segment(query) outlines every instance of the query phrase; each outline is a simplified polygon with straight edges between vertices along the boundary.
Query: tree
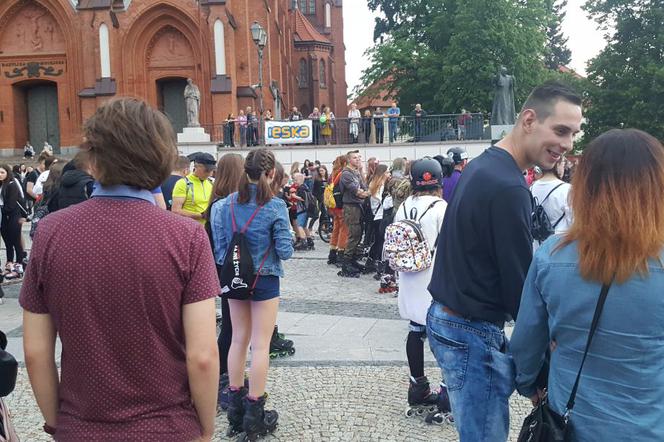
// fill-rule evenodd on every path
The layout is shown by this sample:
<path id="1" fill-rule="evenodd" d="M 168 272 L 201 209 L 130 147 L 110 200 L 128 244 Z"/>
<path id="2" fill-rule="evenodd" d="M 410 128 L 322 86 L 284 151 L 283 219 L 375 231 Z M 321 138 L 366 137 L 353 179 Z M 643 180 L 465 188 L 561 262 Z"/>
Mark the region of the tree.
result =
<path id="1" fill-rule="evenodd" d="M 517 78 L 516 98 L 518 107 L 530 90 L 547 76 L 544 61 L 547 45 L 546 30 L 550 22 L 550 0 L 368 0 L 369 8 L 385 14 L 376 21 L 375 38 L 381 41 L 367 53 L 373 63 L 363 74 L 363 88 L 389 76 L 392 90 L 405 109 L 419 102 L 432 113 L 453 113 L 465 108 L 471 111 L 489 113 L 492 103 L 493 79 L 502 64 Z"/>
<path id="2" fill-rule="evenodd" d="M 558 1 L 556 0 L 548 0 L 548 7 L 551 13 L 550 14 L 546 35 L 547 35 L 547 52 L 545 58 L 545 64 L 549 69 L 556 70 L 560 65 L 567 66 L 571 61 L 571 52 L 567 46 L 568 38 L 564 36 L 561 27 L 566 15 L 565 9 L 567 6 L 567 0 Z"/>
<path id="3" fill-rule="evenodd" d="M 586 3 L 585 8 L 606 33 L 608 43 L 598 56 L 589 62 L 588 79 L 590 83 L 588 94 L 587 124 L 584 128 L 586 139 L 591 139 L 609 129 L 619 127 L 632 127 L 644 130 L 659 138 L 664 140 L 664 53 L 664 3 L 660 0 L 593 0 Z"/>

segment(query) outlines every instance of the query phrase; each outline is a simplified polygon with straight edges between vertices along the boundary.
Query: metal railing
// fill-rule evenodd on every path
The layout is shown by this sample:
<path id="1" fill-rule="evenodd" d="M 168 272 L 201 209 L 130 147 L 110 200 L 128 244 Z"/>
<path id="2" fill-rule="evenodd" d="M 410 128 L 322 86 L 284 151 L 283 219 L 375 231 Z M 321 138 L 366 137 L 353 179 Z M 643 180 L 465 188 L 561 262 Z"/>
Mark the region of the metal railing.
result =
<path id="1" fill-rule="evenodd" d="M 382 118 L 373 117 L 357 119 L 335 118 L 329 126 L 329 132 L 317 119 L 313 119 L 313 145 L 342 144 L 383 144 L 429 142 L 461 140 L 490 140 L 490 127 L 481 113 L 468 113 L 466 114 L 452 114 L 428 115 L 423 117 L 405 116 L 390 118 L 386 115 Z M 216 125 L 202 125 L 206 132 L 210 134 L 211 140 L 221 146 L 231 147 L 244 147 L 250 145 L 263 145 L 263 122 L 261 119 L 256 126 L 240 126 L 237 121 Z"/>

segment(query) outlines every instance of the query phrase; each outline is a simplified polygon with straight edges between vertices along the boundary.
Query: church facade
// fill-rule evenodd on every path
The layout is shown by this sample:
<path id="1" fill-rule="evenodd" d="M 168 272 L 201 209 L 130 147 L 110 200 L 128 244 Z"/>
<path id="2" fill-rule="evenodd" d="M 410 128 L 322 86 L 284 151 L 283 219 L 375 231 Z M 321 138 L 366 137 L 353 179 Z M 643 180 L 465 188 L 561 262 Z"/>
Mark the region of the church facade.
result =
<path id="1" fill-rule="evenodd" d="M 338 115 L 345 115 L 347 94 L 343 32 L 342 0 L 6 0 L 0 3 L 0 155 L 9 155 L 29 141 L 38 150 L 46 140 L 59 152 L 80 144 L 82 123 L 105 101 L 118 96 L 141 97 L 167 114 L 178 132 L 186 123 L 184 89 L 190 77 L 201 91 L 200 122 L 209 131 L 220 126 L 229 115 L 249 106 L 258 111 L 262 100 L 263 110 L 270 109 L 276 118 L 286 118 L 291 107 L 296 105 L 305 116 L 315 107 L 328 106 Z M 250 31 L 255 21 L 267 31 L 267 43 L 264 51 L 262 84 L 259 88 L 259 56 Z"/>

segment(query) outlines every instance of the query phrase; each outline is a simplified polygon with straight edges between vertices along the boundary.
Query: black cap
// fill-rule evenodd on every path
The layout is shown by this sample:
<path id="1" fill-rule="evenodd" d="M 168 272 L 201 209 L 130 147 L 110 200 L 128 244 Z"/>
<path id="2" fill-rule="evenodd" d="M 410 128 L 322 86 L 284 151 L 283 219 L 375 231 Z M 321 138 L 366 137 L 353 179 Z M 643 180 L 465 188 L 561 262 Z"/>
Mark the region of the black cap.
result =
<path id="1" fill-rule="evenodd" d="M 216 165 L 216 161 L 213 155 L 203 152 L 197 152 L 187 156 L 187 158 L 195 163 L 199 164 L 208 165 L 212 165 L 212 166 Z"/>

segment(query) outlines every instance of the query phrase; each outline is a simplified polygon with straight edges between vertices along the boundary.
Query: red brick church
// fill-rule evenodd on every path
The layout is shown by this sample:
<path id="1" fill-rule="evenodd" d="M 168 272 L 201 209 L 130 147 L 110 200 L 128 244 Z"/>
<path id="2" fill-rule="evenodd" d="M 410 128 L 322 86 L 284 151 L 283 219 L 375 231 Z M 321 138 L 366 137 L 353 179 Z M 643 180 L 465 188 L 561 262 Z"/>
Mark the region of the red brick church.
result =
<path id="1" fill-rule="evenodd" d="M 169 115 L 177 132 L 186 124 L 183 92 L 189 77 L 201 91 L 200 121 L 203 126 L 221 125 L 228 115 L 248 106 L 259 109 L 258 53 L 250 29 L 256 21 L 268 32 L 264 55 L 262 93 L 264 106 L 278 118 L 286 118 L 291 106 L 296 106 L 306 115 L 315 107 L 328 104 L 337 115 L 345 115 L 347 95 L 343 33 L 342 0 L 2 0 L 0 4 L 0 154 L 10 154 L 28 141 L 39 151 L 47 140 L 57 152 L 80 144 L 80 126 L 104 101 L 117 96 L 140 96 Z"/>

